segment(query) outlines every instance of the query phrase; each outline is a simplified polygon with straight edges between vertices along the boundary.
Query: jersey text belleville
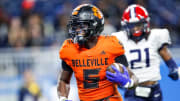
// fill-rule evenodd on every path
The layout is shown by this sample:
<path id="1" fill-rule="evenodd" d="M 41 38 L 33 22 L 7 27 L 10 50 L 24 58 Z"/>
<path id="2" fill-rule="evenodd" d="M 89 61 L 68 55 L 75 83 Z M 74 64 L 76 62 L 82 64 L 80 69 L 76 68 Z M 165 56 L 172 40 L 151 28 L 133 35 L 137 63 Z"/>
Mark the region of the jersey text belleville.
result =
<path id="1" fill-rule="evenodd" d="M 97 58 L 93 59 L 72 59 L 72 63 L 74 67 L 84 67 L 97 66 L 108 65 L 108 58 Z"/>

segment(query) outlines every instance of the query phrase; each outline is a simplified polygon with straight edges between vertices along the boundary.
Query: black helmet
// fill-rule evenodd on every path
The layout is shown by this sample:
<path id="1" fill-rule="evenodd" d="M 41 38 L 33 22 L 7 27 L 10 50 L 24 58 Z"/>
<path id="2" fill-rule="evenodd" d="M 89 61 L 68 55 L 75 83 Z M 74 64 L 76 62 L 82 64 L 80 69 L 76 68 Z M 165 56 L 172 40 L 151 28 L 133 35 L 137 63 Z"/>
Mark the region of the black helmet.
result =
<path id="1" fill-rule="evenodd" d="M 67 26 L 68 32 L 72 39 L 73 39 L 74 43 L 83 44 L 93 37 L 96 36 L 97 36 L 103 31 L 104 27 L 104 19 L 103 15 L 99 9 L 95 6 L 90 4 L 84 4 L 80 5 L 74 9 L 71 16 L 70 15 L 70 19 Z M 82 31 L 84 31 L 85 35 L 81 36 L 83 35 L 77 35 Z M 77 31 L 77 29 L 78 28 L 81 30 Z"/>

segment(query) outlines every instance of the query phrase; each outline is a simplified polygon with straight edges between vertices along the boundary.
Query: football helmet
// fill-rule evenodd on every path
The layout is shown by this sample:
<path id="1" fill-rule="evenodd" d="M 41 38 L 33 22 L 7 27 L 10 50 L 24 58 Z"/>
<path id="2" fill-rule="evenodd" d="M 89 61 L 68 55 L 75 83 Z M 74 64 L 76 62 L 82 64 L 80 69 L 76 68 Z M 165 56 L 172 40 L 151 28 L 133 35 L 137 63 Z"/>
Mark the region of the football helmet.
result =
<path id="1" fill-rule="evenodd" d="M 148 35 L 150 31 L 150 20 L 147 10 L 143 7 L 139 5 L 135 4 L 128 6 L 125 10 L 123 14 L 121 24 L 123 28 L 127 31 L 128 37 L 129 38 L 135 41 L 136 42 L 140 41 L 142 39 Z"/>
<path id="2" fill-rule="evenodd" d="M 73 39 L 74 43 L 79 43 L 77 44 L 81 45 L 85 43 L 89 40 L 94 38 L 95 36 L 99 36 L 102 31 L 103 31 L 104 27 L 104 17 L 102 13 L 96 6 L 89 4 L 83 4 L 81 5 L 80 5 L 74 9 L 71 16 L 70 15 L 70 20 L 68 22 L 67 28 L 68 32 L 72 39 Z"/>

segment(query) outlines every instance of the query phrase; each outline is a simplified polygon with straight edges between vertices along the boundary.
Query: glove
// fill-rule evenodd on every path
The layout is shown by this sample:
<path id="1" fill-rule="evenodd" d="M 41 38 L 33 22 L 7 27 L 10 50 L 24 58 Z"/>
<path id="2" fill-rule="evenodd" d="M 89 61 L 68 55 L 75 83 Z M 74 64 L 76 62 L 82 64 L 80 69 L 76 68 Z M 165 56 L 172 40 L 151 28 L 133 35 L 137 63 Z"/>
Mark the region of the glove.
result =
<path id="1" fill-rule="evenodd" d="M 66 97 L 62 96 L 61 95 L 59 101 L 68 101 L 68 99 Z"/>
<path id="2" fill-rule="evenodd" d="M 122 73 L 119 71 L 112 65 L 112 69 L 116 72 L 114 73 L 112 73 L 108 71 L 106 71 L 106 75 L 107 79 L 108 80 L 112 82 L 117 83 L 124 87 L 128 82 L 128 84 L 132 82 L 131 81 L 127 70 L 125 66 L 122 66 L 124 71 L 124 73 Z"/>
<path id="3" fill-rule="evenodd" d="M 180 77 L 180 68 L 176 68 L 172 70 L 171 70 L 169 74 L 167 75 L 173 80 L 178 80 Z"/>

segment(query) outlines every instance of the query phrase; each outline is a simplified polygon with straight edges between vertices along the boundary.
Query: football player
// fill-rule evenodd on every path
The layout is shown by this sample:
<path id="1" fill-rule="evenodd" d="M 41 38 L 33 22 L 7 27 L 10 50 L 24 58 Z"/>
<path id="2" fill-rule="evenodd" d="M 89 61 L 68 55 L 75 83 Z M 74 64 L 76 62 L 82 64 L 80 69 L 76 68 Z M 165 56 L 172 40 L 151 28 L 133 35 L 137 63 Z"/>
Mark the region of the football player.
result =
<path id="1" fill-rule="evenodd" d="M 122 101 L 122 96 L 118 93 L 116 83 L 122 86 L 132 86 L 136 80 L 130 78 L 129 74 L 126 68 L 124 68 L 124 73 L 117 73 L 113 75 L 108 75 L 110 80 L 107 80 L 106 75 L 106 68 L 111 64 L 115 62 L 123 64 L 125 67 L 128 64 L 125 56 L 124 55 L 124 50 L 121 44 L 115 36 L 102 36 L 99 34 L 103 31 L 104 23 L 104 18 L 101 12 L 96 6 L 88 4 L 82 4 L 75 8 L 72 13 L 69 20 L 67 29 L 72 39 L 65 40 L 59 52 L 60 58 L 62 61 L 62 68 L 63 68 L 58 84 L 58 88 L 57 88 L 59 96 L 61 101 L 67 100 L 67 99 L 69 91 L 68 87 L 72 73 L 74 72 L 77 81 L 78 91 L 79 97 L 81 101 Z M 110 81 L 112 76 L 113 79 L 116 75 L 117 78 L 114 84 Z M 118 70 L 115 67 L 114 70 Z M 68 99 L 69 101 L 74 99 Z M 130 76 L 133 77 L 135 76 Z"/>
<path id="2" fill-rule="evenodd" d="M 167 65 L 169 69 L 169 74 L 168 76 L 173 80 L 178 80 L 180 76 L 180 74 L 177 73 L 179 69 L 177 65 L 170 54 L 168 49 L 168 45 L 172 43 L 171 42 L 168 29 L 158 29 L 160 28 L 152 29 L 150 31 L 150 19 L 147 10 L 143 7 L 139 5 L 135 4 L 128 6 L 125 10 L 122 17 L 122 23 L 121 21 L 124 30 L 114 33 L 111 34 L 115 36 L 122 42 L 122 43 L 124 47 L 126 56 L 132 72 L 137 76 L 139 80 L 139 84 L 135 89 L 131 89 L 131 90 L 127 89 L 125 92 L 125 97 L 126 101 L 162 101 L 162 94 L 159 83 L 157 81 L 161 79 L 160 72 L 160 58 L 162 58 Z"/>

